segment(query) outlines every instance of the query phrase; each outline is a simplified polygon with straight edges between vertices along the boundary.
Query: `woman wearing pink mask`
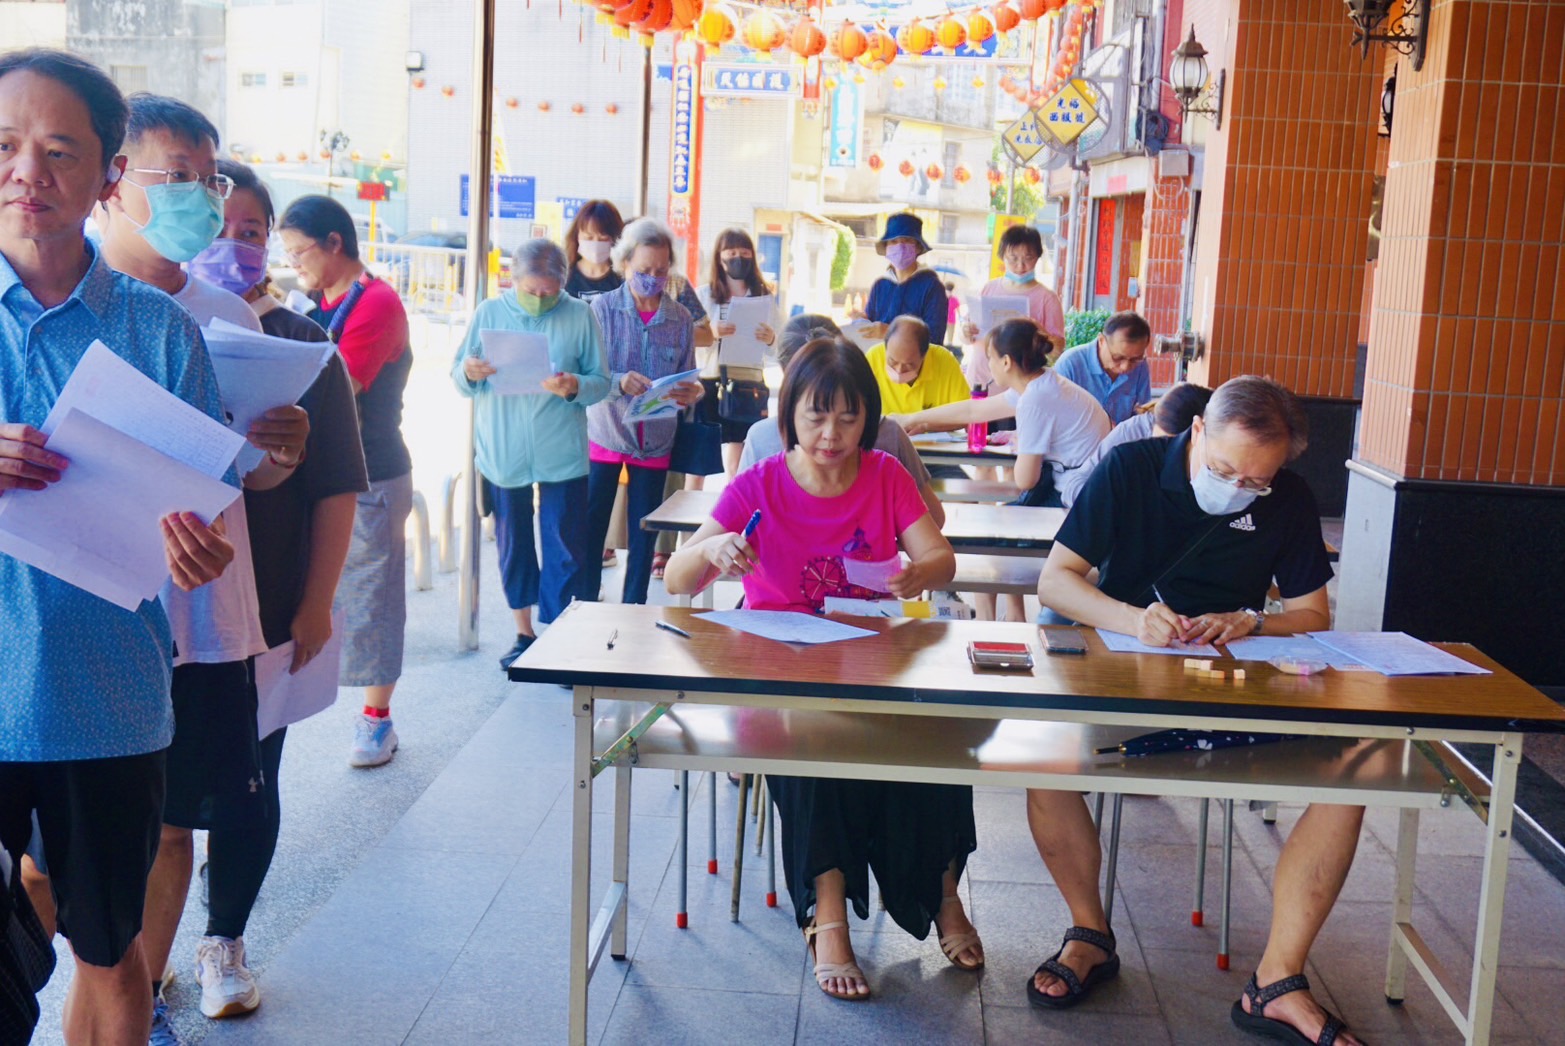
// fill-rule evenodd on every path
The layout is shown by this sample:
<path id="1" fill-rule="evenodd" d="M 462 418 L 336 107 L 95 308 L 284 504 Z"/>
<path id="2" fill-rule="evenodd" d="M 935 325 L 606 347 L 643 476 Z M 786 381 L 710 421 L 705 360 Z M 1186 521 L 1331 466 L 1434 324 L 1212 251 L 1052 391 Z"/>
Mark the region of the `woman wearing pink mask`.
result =
<path id="1" fill-rule="evenodd" d="M 921 318 L 929 329 L 932 343 L 945 345 L 948 322 L 948 297 L 941 279 L 933 270 L 919 267 L 918 258 L 932 249 L 922 237 L 922 220 L 911 213 L 899 213 L 887 218 L 885 233 L 876 246 L 877 253 L 886 257 L 892 272 L 874 282 L 862 315 L 881 329 L 865 330 L 864 335 L 871 337 L 884 337 L 886 326 L 899 315 L 912 315 Z"/>

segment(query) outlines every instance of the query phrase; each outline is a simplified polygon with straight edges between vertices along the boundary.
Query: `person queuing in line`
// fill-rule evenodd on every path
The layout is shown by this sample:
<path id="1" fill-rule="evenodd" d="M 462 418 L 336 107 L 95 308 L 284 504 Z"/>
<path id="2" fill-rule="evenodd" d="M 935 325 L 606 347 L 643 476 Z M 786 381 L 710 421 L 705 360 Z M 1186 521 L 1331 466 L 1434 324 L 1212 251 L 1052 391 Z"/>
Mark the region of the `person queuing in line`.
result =
<path id="1" fill-rule="evenodd" d="M 875 436 L 874 448 L 894 457 L 912 477 L 929 512 L 937 527 L 943 527 L 945 522 L 944 506 L 933 489 L 933 480 L 929 470 L 904 430 L 891 419 L 882 416 Z M 841 338 L 841 331 L 829 317 L 818 314 L 800 314 L 789 319 L 776 342 L 776 355 L 779 366 L 785 373 L 798 351 L 807 343 L 821 338 Z M 782 429 L 774 420 L 768 418 L 754 423 L 746 434 L 737 471 L 745 471 L 765 459 L 785 453 Z"/>
<path id="2" fill-rule="evenodd" d="M 1059 477 L 1058 488 L 1063 508 L 1070 508 L 1087 480 L 1109 451 L 1121 444 L 1150 438 L 1176 436 L 1187 430 L 1195 417 L 1203 413 L 1213 392 L 1204 386 L 1185 382 L 1171 387 L 1163 396 L 1139 409 L 1135 415 L 1114 427 L 1078 468 L 1068 471 Z"/>
<path id="3" fill-rule="evenodd" d="M 33 908 L 17 871 L 17 859 L 0 845 L 0 1042 L 30 1043 L 41 1014 L 36 995 L 47 983 L 55 968 L 56 957 L 50 938 Z"/>
<path id="4" fill-rule="evenodd" d="M 766 458 L 731 480 L 710 517 L 670 562 L 666 585 L 672 594 L 696 593 L 720 576 L 741 578 L 749 609 L 819 612 L 828 596 L 868 596 L 845 581 L 843 559 L 882 561 L 905 552 L 910 562 L 888 581 L 892 595 L 910 599 L 951 582 L 956 559 L 906 471 L 891 456 L 873 449 L 880 419 L 879 391 L 862 351 L 844 338 L 811 341 L 790 361 L 780 393 L 778 423 L 787 453 Z M 780 812 L 785 875 L 797 918 L 815 957 L 815 978 L 824 993 L 846 1001 L 869 998 L 870 988 L 854 957 L 847 921 L 849 902 L 860 919 L 868 918 L 869 874 L 872 870 L 888 913 L 903 928 L 922 940 L 934 923 L 947 959 L 964 970 L 983 966 L 983 949 L 957 894 L 957 882 L 976 843 L 971 788 L 957 786 L 768 776 L 768 786 Z M 756 511 L 762 516 L 750 539 L 742 535 Z"/>
<path id="5" fill-rule="evenodd" d="M 1330 628 L 1327 583 L 1331 577 L 1315 502 L 1304 480 L 1285 466 L 1303 452 L 1307 439 L 1305 415 L 1288 391 L 1267 379 L 1247 375 L 1224 382 L 1185 435 L 1124 444 L 1106 458 L 1089 479 L 1058 533 L 1038 584 L 1043 605 L 1081 624 L 1127 633 L 1154 647 L 1179 641 L 1213 643 L 1253 634 L 1286 635 Z M 1273 872 L 1273 912 L 1269 938 L 1257 969 L 1232 1009 L 1233 1023 L 1252 1034 L 1306 1042 L 1359 1042 L 1315 1002 L 1303 973 L 1308 951 L 1334 903 L 1353 859 L 1363 814 L 1361 807 L 1312 804 L 1293 828 Z M 1103 912 L 1097 881 L 1101 855 L 1096 829 L 1080 794 L 1029 790 L 1028 819 L 1041 856 L 1069 908 L 1073 925 L 1062 946 L 1026 983 L 1034 1005 L 1057 1008 L 1072 1006 L 1117 972 L 1116 940 Z M 1267 615 L 1262 609 L 1274 579 L 1282 597 L 1282 613 Z M 1094 566 L 1100 572 L 1095 586 L 1087 577 Z"/>
<path id="6" fill-rule="evenodd" d="M 352 386 L 342 358 L 334 352 L 298 404 L 311 418 L 302 461 L 284 482 L 270 490 L 245 490 L 262 634 L 269 651 L 293 643 L 290 671 L 299 671 L 318 656 L 332 635 L 332 605 L 351 539 L 357 496 L 369 489 Z M 247 962 L 244 933 L 274 855 L 280 827 L 279 770 L 288 728 L 282 727 L 258 739 L 262 772 L 260 793 L 242 796 L 245 801 L 214 804 L 210 818 L 207 853 L 208 918 L 195 963 L 202 1014 L 213 1019 L 243 1015 L 258 1007 L 262 995 Z M 248 165 L 219 159 L 217 169 L 234 183 L 225 205 L 223 236 L 189 263 L 191 272 L 246 299 L 268 335 L 306 342 L 326 342 L 327 332 L 312 320 L 285 307 L 266 291 L 266 245 L 276 217 L 269 191 Z"/>
<path id="7" fill-rule="evenodd" d="M 1117 424 L 1132 417 L 1136 407 L 1152 398 L 1147 357 L 1151 341 L 1151 328 L 1145 319 L 1135 312 L 1123 311 L 1112 315 L 1095 342 L 1075 346 L 1062 353 L 1055 365 L 1056 371 L 1093 395 L 1104 408 L 1113 424 Z"/>
<path id="8" fill-rule="evenodd" d="M 359 767 L 379 766 L 392 759 L 399 743 L 390 712 L 391 699 L 402 669 L 406 608 L 405 525 L 412 506 L 411 458 L 401 433 L 403 394 L 412 365 L 407 318 L 401 299 L 391 285 L 373 276 L 359 259 L 357 235 L 351 215 L 340 203 L 326 196 L 310 195 L 293 200 L 278 223 L 278 233 L 302 287 L 320 297 L 312 316 L 336 342 L 355 391 L 369 488 L 357 498 L 352 539 L 338 589 L 336 607 L 345 619 L 340 685 L 365 688 L 365 703 L 350 750 L 349 765 Z"/>
<path id="9" fill-rule="evenodd" d="M 724 357 L 724 339 L 738 335 L 737 327 L 728 317 L 728 305 L 735 298 L 762 297 L 775 294 L 760 272 L 752 239 L 743 229 L 729 228 L 720 233 L 714 245 L 710 278 L 697 292 L 715 341 L 710 351 L 696 353 L 702 368 L 702 383 L 706 391 L 702 404 L 704 420 L 721 426 L 724 466 L 730 479 L 736 470 L 749 424 L 724 421 L 719 414 L 718 383 L 726 371 L 727 378 L 765 383 L 761 366 L 731 364 Z M 771 323 L 763 321 L 744 333 L 770 348 L 776 343 L 776 332 Z M 690 489 L 700 489 L 702 477 L 691 477 Z"/>
<path id="10" fill-rule="evenodd" d="M 612 251 L 624 228 L 624 221 L 614 204 L 608 200 L 593 199 L 582 204 L 564 236 L 564 247 L 569 273 L 564 290 L 571 296 L 589 304 L 597 296 L 616 290 L 623 282 L 623 276 L 612 266 Z"/>
<path id="11" fill-rule="evenodd" d="M 887 218 L 884 235 L 876 244 L 876 251 L 887 258 L 891 271 L 875 281 L 861 314 L 855 317 L 869 320 L 872 325 L 862 331 L 862 336 L 873 339 L 889 337 L 888 325 L 899 316 L 910 315 L 923 320 L 934 343 L 943 345 L 946 338 L 948 319 L 948 296 L 939 275 L 932 270 L 919 265 L 918 258 L 932 249 L 922 237 L 922 220 L 911 213 L 898 213 Z"/>
<path id="12" fill-rule="evenodd" d="M 656 538 L 640 526 L 641 519 L 660 505 L 676 428 L 673 416 L 635 422 L 629 416 L 631 403 L 657 379 L 695 369 L 694 323 L 688 310 L 665 293 L 675 260 L 673 235 L 660 223 L 643 217 L 627 226 L 615 248 L 614 259 L 626 282 L 616 290 L 594 299 L 591 307 L 603 332 L 606 361 L 611 380 L 608 395 L 587 409 L 590 466 L 588 526 L 592 549 L 604 547 L 622 468 L 628 471 L 627 505 L 628 557 L 622 591 L 624 603 L 645 603 Z M 681 408 L 697 402 L 705 392 L 697 380 L 676 384 L 671 395 Z M 600 598 L 602 560 L 597 568 L 587 563 L 582 579 L 583 598 Z"/>
<path id="13" fill-rule="evenodd" d="M 980 297 L 1025 297 L 1029 315 L 1049 337 L 1055 351 L 1064 346 L 1065 336 L 1064 312 L 1059 296 L 1036 279 L 1036 268 L 1043 252 L 1041 236 L 1033 226 L 1013 225 L 1000 234 L 999 253 L 1005 268 L 1002 276 L 986 283 L 980 292 Z M 970 386 L 983 389 L 988 396 L 1000 395 L 1004 392 L 989 369 L 987 353 L 982 350 L 978 325 L 970 321 L 964 325 L 966 341 L 979 349 L 964 355 L 963 369 Z"/>
<path id="14" fill-rule="evenodd" d="M 591 548 L 581 521 L 588 516 L 589 467 L 586 410 L 610 392 L 600 328 L 591 306 L 561 292 L 567 276 L 566 254 L 548 239 L 532 239 L 518 248 L 513 259 L 514 291 L 480 303 L 450 370 L 459 394 L 475 399 L 475 461 L 494 512 L 500 569 L 506 597 L 515 618 L 517 641 L 499 660 L 505 669 L 535 640 L 532 606 L 536 605 L 540 623 L 550 624 L 575 598 L 591 596 L 582 585 Z M 521 333 L 546 338 L 550 375 L 537 385 L 543 395 L 500 392 L 491 382 L 498 370 L 485 356 L 484 331 Z M 543 555 L 535 550 L 534 497 L 539 513 L 537 529 Z"/>
<path id="15" fill-rule="evenodd" d="M 266 798 L 256 785 L 264 776 L 255 719 L 254 656 L 265 651 L 246 502 L 241 498 L 222 514 L 236 553 L 232 567 L 218 581 L 189 594 L 170 583 L 161 594 L 172 625 L 176 654 L 172 691 L 176 733 L 167 754 L 167 790 L 159 851 L 148 881 L 144 931 L 148 969 L 162 975 L 168 964 L 193 872 L 193 830 L 210 828 L 216 816 L 255 824 L 265 817 Z M 127 175 L 97 213 L 105 260 L 118 270 L 169 292 L 204 327 L 218 317 L 260 331 L 258 318 L 241 297 L 180 269 L 210 247 L 222 229 L 231 180 L 217 171 L 218 130 L 202 113 L 177 99 L 143 93 L 130 96 L 126 139 Z M 268 454 L 244 482 L 249 489 L 268 490 L 287 480 L 301 463 L 310 426 L 304 409 L 290 405 L 270 411 L 250 434 L 251 442 Z M 161 993 L 156 995 L 152 1042 L 158 1046 L 176 1041 Z"/>
<path id="16" fill-rule="evenodd" d="M 175 731 L 170 701 L 172 638 L 164 602 L 149 599 L 130 612 L 5 554 L 0 554 L 0 616 L 8 630 L 0 648 L 0 847 L 13 856 L 25 850 L 36 824 L 55 877 L 29 898 L 68 939 L 76 966 L 61 1015 L 65 1041 L 71 1045 L 143 1046 L 151 1028 L 153 1003 L 142 933 L 146 887 L 164 822 L 165 754 Z M 0 502 L 16 491 L 45 491 L 69 470 L 70 461 L 47 449 L 40 427 L 80 359 L 95 339 L 171 393 L 215 419 L 224 419 L 215 376 L 194 318 L 162 290 L 112 268 L 83 232 L 94 207 L 113 198 L 128 162 L 120 153 L 128 119 L 127 104 L 109 77 L 86 60 L 62 51 L 31 49 L 0 54 Z M 237 555 L 219 523 L 179 512 L 160 521 L 172 583 L 183 591 L 197 590 L 223 575 Z M 5 885 L 15 890 L 14 868 Z"/>

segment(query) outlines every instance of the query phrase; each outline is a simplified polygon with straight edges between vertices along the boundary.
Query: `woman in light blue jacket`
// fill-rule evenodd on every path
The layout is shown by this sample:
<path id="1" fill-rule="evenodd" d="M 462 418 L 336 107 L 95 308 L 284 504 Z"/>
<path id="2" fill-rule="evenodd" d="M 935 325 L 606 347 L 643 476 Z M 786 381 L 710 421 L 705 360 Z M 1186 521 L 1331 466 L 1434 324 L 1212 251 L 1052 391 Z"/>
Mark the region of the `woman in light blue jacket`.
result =
<path id="1" fill-rule="evenodd" d="M 548 624 L 576 597 L 596 597 L 583 589 L 590 548 L 583 525 L 588 505 L 587 407 L 603 399 L 610 389 L 600 326 L 590 306 L 561 292 L 568 270 L 563 250 L 547 239 L 534 239 L 519 247 L 514 258 L 515 290 L 480 303 L 450 371 L 459 393 L 475 399 L 475 461 L 496 518 L 496 534 L 503 585 L 517 625 L 517 643 L 499 660 L 506 669 L 535 639 L 531 607 L 537 603 L 539 621 Z M 528 349 L 518 334 L 542 336 L 547 343 L 549 377 L 517 387 L 486 355 L 504 356 L 506 370 L 523 366 L 507 361 Z M 541 569 L 534 542 L 534 488 L 536 484 L 542 551 Z"/>

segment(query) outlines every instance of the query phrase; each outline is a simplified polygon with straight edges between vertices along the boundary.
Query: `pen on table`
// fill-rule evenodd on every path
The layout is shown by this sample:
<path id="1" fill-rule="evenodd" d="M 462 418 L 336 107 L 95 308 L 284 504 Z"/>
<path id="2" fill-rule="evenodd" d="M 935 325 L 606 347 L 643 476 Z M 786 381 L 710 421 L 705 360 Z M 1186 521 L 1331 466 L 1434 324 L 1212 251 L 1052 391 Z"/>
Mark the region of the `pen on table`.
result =
<path id="1" fill-rule="evenodd" d="M 665 621 L 660 620 L 654 623 L 657 628 L 673 633 L 687 639 L 691 638 L 690 633 Z"/>
<path id="2" fill-rule="evenodd" d="M 742 533 L 742 537 L 747 540 L 752 536 L 760 524 L 762 517 L 762 513 L 760 509 L 756 509 L 752 514 Z"/>
<path id="3" fill-rule="evenodd" d="M 607 641 L 606 647 L 611 650 L 613 649 L 618 636 L 618 632 L 616 628 L 611 634 Z"/>

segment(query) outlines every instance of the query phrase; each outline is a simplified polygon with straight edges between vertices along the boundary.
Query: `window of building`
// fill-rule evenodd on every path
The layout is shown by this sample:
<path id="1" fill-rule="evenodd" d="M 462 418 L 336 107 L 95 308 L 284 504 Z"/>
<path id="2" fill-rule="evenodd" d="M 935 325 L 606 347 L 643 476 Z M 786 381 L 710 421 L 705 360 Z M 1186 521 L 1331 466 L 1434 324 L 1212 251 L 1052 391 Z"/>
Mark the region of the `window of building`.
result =
<path id="1" fill-rule="evenodd" d="M 954 175 L 955 168 L 960 163 L 961 148 L 958 142 L 945 142 L 944 147 L 943 175 L 940 187 L 949 189 L 958 187 Z"/>
<path id="2" fill-rule="evenodd" d="M 241 72 L 240 77 L 240 86 L 243 88 L 259 88 L 266 87 L 267 77 L 265 72 Z"/>
<path id="3" fill-rule="evenodd" d="M 280 79 L 280 84 L 282 88 L 302 87 L 308 85 L 308 74 L 300 72 L 282 72 Z"/>
<path id="4" fill-rule="evenodd" d="M 953 243 L 957 242 L 958 216 L 954 215 L 941 215 L 939 227 L 939 243 Z"/>
<path id="5" fill-rule="evenodd" d="M 147 65 L 125 65 L 115 64 L 110 66 L 110 74 L 111 78 L 124 94 L 148 90 Z"/>

